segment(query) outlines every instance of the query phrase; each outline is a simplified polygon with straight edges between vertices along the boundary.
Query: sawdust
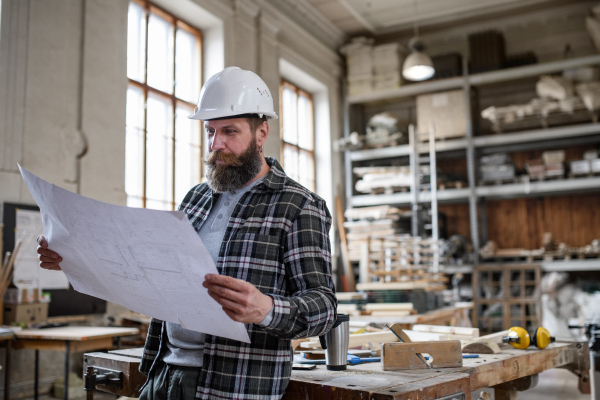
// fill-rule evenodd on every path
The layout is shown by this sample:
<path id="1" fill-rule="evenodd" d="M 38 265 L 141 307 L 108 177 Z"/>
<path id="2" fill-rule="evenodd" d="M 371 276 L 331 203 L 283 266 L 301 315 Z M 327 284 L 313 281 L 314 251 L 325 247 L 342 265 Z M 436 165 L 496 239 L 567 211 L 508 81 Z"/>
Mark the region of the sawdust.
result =
<path id="1" fill-rule="evenodd" d="M 333 374 L 353 374 L 362 375 L 371 374 L 371 371 L 331 371 L 328 373 Z"/>

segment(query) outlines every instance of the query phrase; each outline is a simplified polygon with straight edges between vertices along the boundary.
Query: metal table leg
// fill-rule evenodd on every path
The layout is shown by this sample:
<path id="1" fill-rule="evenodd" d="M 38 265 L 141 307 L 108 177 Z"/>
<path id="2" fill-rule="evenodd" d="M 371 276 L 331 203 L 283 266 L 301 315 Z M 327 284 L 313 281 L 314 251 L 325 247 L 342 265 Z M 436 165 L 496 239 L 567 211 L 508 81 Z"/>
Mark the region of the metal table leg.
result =
<path id="1" fill-rule="evenodd" d="M 39 392 L 38 393 L 39 375 L 39 350 L 36 349 L 34 354 L 34 400 L 38 400 Z"/>
<path id="2" fill-rule="evenodd" d="M 63 400 L 68 400 L 69 379 L 70 363 L 70 341 L 66 340 L 68 341 L 65 341 L 65 366 L 64 383 L 64 387 Z"/>

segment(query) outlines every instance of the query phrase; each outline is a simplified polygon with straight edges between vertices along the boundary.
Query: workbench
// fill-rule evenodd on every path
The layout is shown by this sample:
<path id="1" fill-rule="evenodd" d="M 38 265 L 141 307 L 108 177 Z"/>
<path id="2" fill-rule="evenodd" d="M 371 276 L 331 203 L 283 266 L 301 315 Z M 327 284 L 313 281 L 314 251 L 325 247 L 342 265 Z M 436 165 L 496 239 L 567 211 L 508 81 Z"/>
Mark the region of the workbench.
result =
<path id="1" fill-rule="evenodd" d="M 349 366 L 347 371 L 329 371 L 322 365 L 311 371 L 293 371 L 290 382 L 283 400 L 329 399 L 424 400 L 442 399 L 471 400 L 471 392 L 485 388 L 495 388 L 496 400 L 516 399 L 517 390 L 524 390 L 534 386 L 539 373 L 557 367 L 567 368 L 577 374 L 585 375 L 589 368 L 589 354 L 587 342 L 557 342 L 542 350 L 534 349 L 518 350 L 505 345 L 501 353 L 486 355 L 482 354 L 477 358 L 463 360 L 463 367 L 428 370 L 382 371 L 381 363 L 371 363 Z M 123 370 L 125 381 L 121 389 L 115 389 L 99 386 L 100 390 L 130 397 L 137 397 L 139 388 L 145 381 L 145 377 L 137 371 L 142 353 L 141 349 L 86 354 L 84 358 L 84 366 L 97 366 Z"/>
<path id="2" fill-rule="evenodd" d="M 70 366 L 69 364 L 71 352 L 82 352 L 113 348 L 113 339 L 116 338 L 118 342 L 122 336 L 134 335 L 140 332 L 135 328 L 103 327 L 79 326 L 68 326 L 64 327 L 41 329 L 28 329 L 15 332 L 16 339 L 13 345 L 14 349 L 31 349 L 35 350 L 34 373 L 34 399 L 38 400 L 39 355 L 39 350 L 65 351 L 64 378 L 64 400 L 68 400 L 68 379 Z M 118 343 L 116 347 L 121 347 Z"/>

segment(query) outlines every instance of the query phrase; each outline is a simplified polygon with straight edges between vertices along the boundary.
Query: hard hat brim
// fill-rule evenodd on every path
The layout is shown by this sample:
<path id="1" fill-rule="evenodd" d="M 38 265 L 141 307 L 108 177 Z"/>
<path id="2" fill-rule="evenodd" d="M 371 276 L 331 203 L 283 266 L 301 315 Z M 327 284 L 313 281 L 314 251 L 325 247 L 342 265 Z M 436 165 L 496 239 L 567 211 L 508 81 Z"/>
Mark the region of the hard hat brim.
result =
<path id="1" fill-rule="evenodd" d="M 189 116 L 188 115 L 187 119 L 202 120 L 211 120 L 228 118 L 228 117 L 232 118 L 251 115 L 260 115 L 260 112 L 246 113 L 233 112 L 229 113 L 225 113 L 221 110 L 200 110 Z M 263 115 L 270 119 L 278 119 L 278 115 L 273 112 L 262 112 Z"/>

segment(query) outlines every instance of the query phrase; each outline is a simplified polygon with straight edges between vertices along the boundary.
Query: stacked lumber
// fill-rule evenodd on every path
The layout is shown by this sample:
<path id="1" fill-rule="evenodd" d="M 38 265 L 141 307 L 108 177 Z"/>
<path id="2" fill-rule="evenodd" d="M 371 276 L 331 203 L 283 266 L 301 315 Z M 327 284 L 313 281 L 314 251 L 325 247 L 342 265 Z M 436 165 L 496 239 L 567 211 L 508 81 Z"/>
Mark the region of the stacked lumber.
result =
<path id="1" fill-rule="evenodd" d="M 552 234 L 549 232 L 544 233 L 543 247 L 536 249 L 513 248 L 499 249 L 494 241 L 489 241 L 485 246 L 480 249 L 480 254 L 485 260 L 494 259 L 498 259 L 498 261 L 512 260 L 514 259 L 527 261 L 529 264 L 535 260 L 542 260 L 546 261 L 561 260 L 596 258 L 600 257 L 600 239 L 593 239 L 590 244 L 580 247 L 573 247 L 563 243 L 555 243 L 552 239 Z"/>
<path id="2" fill-rule="evenodd" d="M 361 248 L 369 244 L 369 238 L 373 236 L 382 235 L 390 235 L 410 232 L 410 214 L 396 208 L 388 206 L 376 206 L 345 210 L 345 216 L 348 221 L 344 223 L 344 227 L 348 230 L 347 236 L 349 257 L 350 261 L 355 262 L 360 261 L 361 255 Z"/>
<path id="3" fill-rule="evenodd" d="M 348 95 L 356 95 L 373 91 L 373 72 L 374 68 L 373 61 L 373 44 L 374 40 L 364 37 L 358 37 L 353 39 L 349 44 L 339 50 L 346 56 L 348 91 Z"/>
<path id="4" fill-rule="evenodd" d="M 436 327 L 442 328 L 440 332 L 436 332 L 432 325 L 414 325 L 420 327 L 421 331 L 414 330 L 403 330 L 403 333 L 413 342 L 426 342 L 435 341 L 458 340 L 462 342 L 469 343 L 478 339 L 479 331 L 474 328 L 448 327 Z M 350 334 L 349 339 L 349 348 L 364 348 L 379 349 L 382 343 L 399 342 L 395 333 L 386 328 L 378 332 L 369 332 Z M 307 340 L 300 343 L 299 350 L 320 350 L 321 348 L 318 337 L 312 337 Z M 428 332 L 426 329 L 432 329 Z M 454 334 L 449 332 L 455 332 Z"/>
<path id="5" fill-rule="evenodd" d="M 431 239 L 423 239 L 406 235 L 389 235 L 387 236 L 373 236 L 369 238 L 368 253 L 368 269 L 370 277 L 382 283 L 393 282 L 412 282 L 417 281 L 429 283 L 427 289 L 444 289 L 448 278 L 438 270 L 443 261 L 441 251 L 442 241 L 435 241 Z"/>
<path id="6" fill-rule="evenodd" d="M 404 57 L 404 50 L 399 43 L 388 43 L 373 47 L 373 63 L 374 69 L 373 86 L 374 90 L 378 90 L 395 88 L 400 86 L 402 82 L 401 75 L 401 71 Z"/>

